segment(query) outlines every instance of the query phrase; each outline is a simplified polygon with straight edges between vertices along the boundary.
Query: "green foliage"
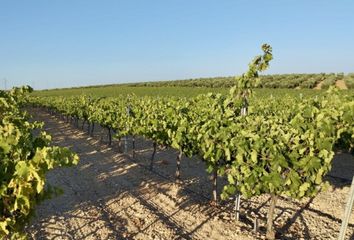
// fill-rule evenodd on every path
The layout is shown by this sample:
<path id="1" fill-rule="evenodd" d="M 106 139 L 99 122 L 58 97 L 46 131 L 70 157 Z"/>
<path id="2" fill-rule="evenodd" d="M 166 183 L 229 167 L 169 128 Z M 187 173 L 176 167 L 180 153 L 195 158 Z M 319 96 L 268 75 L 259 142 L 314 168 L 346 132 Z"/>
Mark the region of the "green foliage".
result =
<path id="1" fill-rule="evenodd" d="M 49 189 L 45 189 L 45 174 L 49 170 L 59 166 L 68 166 L 77 163 L 79 157 L 65 148 L 61 148 L 49 145 L 51 137 L 41 130 L 37 136 L 33 135 L 33 130 L 41 128 L 42 124 L 38 122 L 29 123 L 27 114 L 20 108 L 22 104 L 26 103 L 26 93 L 31 91 L 31 87 L 24 87 L 22 88 L 15 88 L 9 92 L 0 91 L 0 157 L 1 161 L 0 168 L 0 238 L 8 236 L 14 239 L 25 238 L 25 235 L 21 233 L 24 225 L 28 220 L 31 215 L 36 204 L 49 194 Z"/>
<path id="2" fill-rule="evenodd" d="M 346 86 L 350 89 L 354 89 L 354 73 L 351 73 L 344 77 L 344 79 Z"/>
<path id="3" fill-rule="evenodd" d="M 354 128 L 354 96 L 350 94 L 339 94 L 339 91 L 331 87 L 324 93 L 320 91 L 305 96 L 301 95 L 296 97 L 283 94 L 277 96 L 253 93 L 253 88 L 269 84 L 259 77 L 259 72 L 266 70 L 272 58 L 272 48 L 268 45 L 262 45 L 263 55 L 258 56 L 250 63 L 248 71 L 240 77 L 233 79 L 235 86 L 231 88 L 228 94 L 213 93 L 203 94 L 191 98 L 123 96 L 93 99 L 88 96 L 32 98 L 32 103 L 52 109 L 65 115 L 89 119 L 109 128 L 116 130 L 118 138 L 127 135 L 141 135 L 159 144 L 173 147 L 188 156 L 199 155 L 206 163 L 208 172 L 215 172 L 226 177 L 228 181 L 222 194 L 223 199 L 239 191 L 246 198 L 270 192 L 274 196 L 285 195 L 295 198 L 301 198 L 317 194 L 323 183 L 323 177 L 329 172 L 334 153 L 332 148 L 336 145 L 353 150 Z M 341 74 L 321 74 L 308 77 L 298 74 L 299 82 L 289 80 L 292 86 L 311 87 L 321 81 L 329 81 L 328 86 L 333 85 L 336 80 L 344 76 Z"/>
<path id="4" fill-rule="evenodd" d="M 234 135 L 233 141 L 238 145 L 231 153 L 232 157 L 229 162 L 228 173 L 229 185 L 225 187 L 224 198 L 238 190 L 246 197 L 268 193 L 279 195 L 287 195 L 294 198 L 301 198 L 305 196 L 312 196 L 318 192 L 324 176 L 330 169 L 333 156 L 333 147 L 344 131 L 351 136 L 347 140 L 353 144 L 353 121 L 348 122 L 349 119 L 353 120 L 353 113 L 344 113 L 346 108 L 352 108 L 353 100 L 344 103 L 334 92 L 330 92 L 326 97 L 304 99 L 300 101 L 295 101 L 290 98 L 285 98 L 280 101 L 274 100 L 252 109 L 248 116 L 236 119 L 230 128 Z"/>
<path id="5" fill-rule="evenodd" d="M 329 87 L 334 85 L 338 78 L 335 74 L 331 74 L 330 76 L 323 81 L 321 88 L 324 89 L 328 89 Z"/>
<path id="6" fill-rule="evenodd" d="M 211 93 L 188 99 L 184 98 L 140 97 L 136 96 L 92 99 L 86 96 L 68 97 L 34 98 L 32 101 L 40 105 L 55 109 L 65 115 L 78 116 L 78 111 L 87 111 L 81 117 L 116 130 L 118 138 L 127 135 L 141 135 L 159 144 L 176 148 L 188 156 L 198 155 L 206 162 L 208 173 L 216 170 L 227 177 L 229 183 L 224 189 L 223 198 L 238 191 L 246 197 L 267 193 L 286 195 L 297 198 L 316 194 L 322 182 L 323 176 L 329 171 L 333 153 L 333 146 L 337 144 L 348 149 L 353 149 L 354 125 L 353 96 L 340 96 L 338 92 L 332 89 L 327 93 L 309 97 L 296 98 L 285 95 L 279 97 L 250 95 L 251 91 L 257 84 L 258 72 L 266 69 L 272 57 L 270 46 L 263 45 L 264 54 L 255 58 L 249 66 L 249 71 L 236 80 L 237 85 L 231 89 L 228 95 Z M 247 117 L 241 115 L 241 109 L 245 107 L 245 97 L 249 105 Z"/>
<path id="7" fill-rule="evenodd" d="M 31 95 L 40 96 L 68 96 L 88 95 L 98 97 L 118 97 L 124 95 L 134 94 L 138 96 L 162 96 L 195 97 L 201 94 L 206 94 L 210 92 L 226 94 L 235 84 L 235 77 L 223 77 L 205 78 L 182 80 L 166 81 L 139 83 L 106 85 L 74 88 L 58 89 L 36 91 Z M 326 89 L 342 76 L 340 73 L 337 78 L 335 73 L 315 73 L 311 74 L 284 74 L 258 75 L 259 82 L 253 90 L 261 94 L 272 92 L 273 95 L 278 93 L 282 94 L 285 93 L 299 95 L 298 87 L 301 89 L 301 93 L 306 94 L 308 93 L 315 94 L 319 93 L 311 91 L 305 91 L 312 89 L 321 82 L 325 81 L 324 89 Z M 350 75 L 345 75 L 344 79 L 351 79 Z"/>

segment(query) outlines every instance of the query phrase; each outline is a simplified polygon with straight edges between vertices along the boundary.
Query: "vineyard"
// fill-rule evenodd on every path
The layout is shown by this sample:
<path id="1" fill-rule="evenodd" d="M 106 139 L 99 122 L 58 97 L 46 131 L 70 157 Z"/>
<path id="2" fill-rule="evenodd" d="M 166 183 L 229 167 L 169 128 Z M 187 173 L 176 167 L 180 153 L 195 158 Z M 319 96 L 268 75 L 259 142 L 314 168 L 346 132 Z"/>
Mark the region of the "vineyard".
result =
<path id="1" fill-rule="evenodd" d="M 1 164 L 0 169 L 1 189 L 0 194 L 1 198 L 0 207 L 0 237 L 10 236 L 14 239 L 24 238 L 23 229 L 26 222 L 30 218 L 37 203 L 55 194 L 57 189 L 45 185 L 46 181 L 45 176 L 48 170 L 61 166 L 69 166 L 78 163 L 78 157 L 66 148 L 61 148 L 49 145 L 51 140 L 50 136 L 41 130 L 42 124 L 38 122 L 28 122 L 29 116 L 20 109 L 26 102 L 26 94 L 32 90 L 28 87 L 16 88 L 9 92 L 0 91 L 0 150 Z M 35 129 L 38 134 L 32 134 Z"/>
<path id="2" fill-rule="evenodd" d="M 135 95 L 141 97 L 147 96 L 156 97 L 169 97 L 194 98 L 199 95 L 211 93 L 227 95 L 229 92 L 229 88 L 217 88 L 195 87 L 178 87 L 162 86 L 156 87 L 146 86 L 111 86 L 113 87 L 105 86 L 100 87 L 74 88 L 51 90 L 42 90 L 31 93 L 32 96 L 45 97 L 63 96 L 67 97 L 81 95 L 85 95 L 97 98 L 100 97 L 117 97 L 131 95 Z M 324 93 L 326 90 L 319 90 L 313 91 L 313 89 L 280 89 L 260 88 L 256 88 L 254 91 L 256 97 L 281 97 L 286 95 L 293 98 L 297 98 L 301 96 L 309 97 Z M 342 90 L 340 94 L 353 96 L 354 92 L 351 88 L 347 90 Z"/>
<path id="3" fill-rule="evenodd" d="M 250 63 L 248 71 L 240 77 L 234 79 L 228 93 L 209 93 L 187 98 L 183 97 L 139 96 L 133 94 L 110 97 L 99 97 L 84 95 L 74 96 L 28 97 L 27 109 L 35 115 L 48 114 L 85 131 L 87 135 L 94 137 L 98 129 L 107 133 L 107 143 L 110 147 L 115 144 L 136 163 L 143 155 L 137 147 L 137 143 L 151 144 L 151 155 L 144 155 L 149 163 L 142 166 L 144 170 L 161 175 L 157 171 L 157 155 L 162 148 L 169 149 L 175 160 L 174 179 L 169 181 L 181 186 L 187 185 L 182 167 L 184 161 L 197 161 L 199 166 L 205 168 L 206 174 L 211 176 L 209 193 L 203 193 L 204 198 L 210 199 L 210 209 L 229 209 L 234 207 L 234 222 L 241 222 L 252 217 L 240 207 L 251 198 L 266 202 L 264 196 L 269 196 L 268 208 L 261 230 L 257 230 L 257 220 L 255 220 L 256 236 L 274 239 L 288 234 L 279 230 L 282 226 L 274 226 L 278 204 L 284 205 L 286 201 L 300 201 L 307 198 L 314 198 L 326 188 L 325 179 L 331 168 L 336 149 L 351 152 L 354 146 L 354 98 L 352 94 L 343 94 L 337 89 L 331 86 L 340 78 L 350 83 L 351 76 L 336 74 L 300 75 L 259 77 L 260 73 L 268 68 L 272 57 L 272 48 L 266 44 L 262 46 L 263 54 L 257 57 Z M 14 102 L 13 110 L 15 118 L 13 125 L 20 124 L 18 132 L 24 132 L 25 139 L 14 142 L 9 149 L 6 141 L 13 141 L 5 131 L 0 153 L 7 157 L 18 156 L 18 161 L 9 161 L 13 166 L 4 170 L 8 179 L 5 186 L 13 186 L 17 175 L 22 182 L 15 186 L 30 188 L 28 199 L 36 198 L 43 190 L 45 172 L 54 166 L 69 165 L 77 162 L 77 157 L 66 149 L 49 147 L 45 133 L 33 138 L 31 131 L 40 124 L 27 122 L 27 117 Z M 17 218 L 17 210 L 27 217 L 33 203 L 23 199 L 21 194 L 15 194 L 15 190 L 5 189 L 2 196 L 16 195 L 15 200 L 7 200 L 2 202 L 3 216 L 7 216 L 1 223 L 2 235 L 12 234 L 11 223 L 23 221 Z M 295 97 L 286 94 L 272 95 L 257 94 L 256 88 L 265 86 L 270 88 L 297 87 L 314 88 L 321 81 L 324 89 L 329 87 L 329 91 Z M 12 129 L 5 125 L 12 116 L 3 118 L 2 129 Z M 192 233 L 185 234 L 182 229 L 177 229 L 181 237 L 186 238 Z M 8 113 L 6 103 L 2 115 Z M 135 238 L 127 233 L 123 238 Z M 227 223 L 227 229 L 233 228 L 231 223 Z M 192 194 L 198 194 L 198 190 L 191 190 Z M 42 159 L 37 156 L 37 152 L 41 152 Z M 158 211 L 158 207 L 150 207 L 154 210 Z M 321 235 L 311 237 L 321 239 Z M 193 221 L 186 215 L 187 221 Z M 26 170 L 21 168 L 27 164 Z M 5 98 L 5 103 L 10 101 Z"/>
<path id="4" fill-rule="evenodd" d="M 327 89 L 331 86 L 335 85 L 336 81 L 345 79 L 345 81 L 349 83 L 352 79 L 353 75 L 351 74 L 345 75 L 342 73 L 333 73 L 329 74 L 321 73 L 319 74 L 285 74 L 263 75 L 259 76 L 260 80 L 260 84 L 255 87 L 260 88 L 280 88 L 291 89 L 295 88 L 308 89 L 312 89 L 316 87 L 319 83 L 323 83 L 321 89 Z M 228 88 L 233 86 L 235 81 L 235 77 L 216 77 L 212 78 L 204 78 L 183 80 L 167 81 L 126 84 L 126 86 L 136 86 L 134 87 L 142 86 L 157 87 L 162 86 L 185 87 L 197 87 L 220 88 Z"/>
<path id="5" fill-rule="evenodd" d="M 29 231 L 33 239 L 50 239 L 54 238 L 65 239 L 185 239 L 261 239 L 264 234 L 264 228 L 269 202 L 269 195 L 265 194 L 247 199 L 242 198 L 240 209 L 240 221 L 235 221 L 234 198 L 221 201 L 217 207 L 210 206 L 212 187 L 210 176 L 205 170 L 205 163 L 197 157 L 189 158 L 182 156 L 181 163 L 181 183 L 175 183 L 176 158 L 178 153 L 175 149 L 159 147 L 156 152 L 153 172 L 149 170 L 150 162 L 153 151 L 153 142 L 141 137 L 135 138 L 135 155 L 133 159 L 133 143 L 130 137 L 126 153 L 119 153 L 125 149 L 124 139 L 119 149 L 119 139 L 112 139 L 112 145 L 108 146 L 108 130 L 96 125 L 91 138 L 87 133 L 87 124 L 82 131 L 83 121 L 79 121 L 79 128 L 75 128 L 75 122 L 67 124 L 65 119 L 50 114 L 37 108 L 29 109 L 37 120 L 45 122 L 46 130 L 51 133 L 56 145 L 69 147 L 79 154 L 81 160 L 78 168 L 58 170 L 49 175 L 48 181 L 62 188 L 65 194 L 39 206 L 36 219 L 31 225 Z M 344 207 L 348 196 L 348 183 L 354 168 L 351 154 L 336 154 L 330 175 L 325 178 L 330 184 L 329 188 L 313 198 L 304 198 L 300 201 L 283 197 L 278 199 L 275 211 L 275 223 L 278 239 L 337 239 Z M 218 177 L 218 195 L 222 190 L 222 186 L 227 180 L 223 177 Z M 351 235 L 354 229 L 354 219 L 351 219 L 347 235 Z M 254 219 L 258 219 L 259 226 L 258 235 L 254 231 Z"/>
<path id="6" fill-rule="evenodd" d="M 165 96 L 196 97 L 197 95 L 209 93 L 209 92 L 227 94 L 229 90 L 236 82 L 238 77 L 217 77 L 213 78 L 204 78 L 183 80 L 165 81 L 151 82 L 133 83 L 106 85 L 81 87 L 77 87 L 60 89 L 43 90 L 34 92 L 34 96 L 71 96 L 83 94 L 99 97 L 112 97 L 134 93 L 138 96 Z M 263 75 L 259 76 L 260 80 L 259 84 L 255 87 L 255 92 L 263 96 L 268 96 L 274 94 L 281 96 L 285 94 L 288 94 L 294 97 L 298 96 L 300 92 L 305 95 L 314 95 L 319 93 L 311 90 L 315 89 L 322 92 L 328 89 L 329 87 L 338 85 L 338 83 L 342 83 L 341 89 L 349 89 L 346 94 L 353 94 L 354 80 L 354 74 L 333 73 L 329 74 L 321 73 L 323 74 L 285 74 Z"/>

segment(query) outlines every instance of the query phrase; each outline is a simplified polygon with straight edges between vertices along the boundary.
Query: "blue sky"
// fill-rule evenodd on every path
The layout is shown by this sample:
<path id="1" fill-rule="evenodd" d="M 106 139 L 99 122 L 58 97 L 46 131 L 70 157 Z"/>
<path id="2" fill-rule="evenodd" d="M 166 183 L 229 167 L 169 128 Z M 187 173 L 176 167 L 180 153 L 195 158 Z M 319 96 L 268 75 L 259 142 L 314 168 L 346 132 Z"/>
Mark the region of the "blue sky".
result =
<path id="1" fill-rule="evenodd" d="M 127 82 L 180 79 L 201 77 L 238 75 L 246 70 L 248 62 L 256 55 L 260 53 L 260 44 L 265 43 L 271 44 L 275 52 L 269 73 L 354 72 L 354 1 L 350 0 L 302 0 L 282 0 L 254 1 L 238 0 L 222 1 L 193 0 L 145 1 L 129 0 L 124 1 L 114 0 L 50 0 L 0 0 L 0 88 L 4 87 L 4 81 L 6 77 L 8 86 L 27 84 L 34 85 L 35 89 Z"/>

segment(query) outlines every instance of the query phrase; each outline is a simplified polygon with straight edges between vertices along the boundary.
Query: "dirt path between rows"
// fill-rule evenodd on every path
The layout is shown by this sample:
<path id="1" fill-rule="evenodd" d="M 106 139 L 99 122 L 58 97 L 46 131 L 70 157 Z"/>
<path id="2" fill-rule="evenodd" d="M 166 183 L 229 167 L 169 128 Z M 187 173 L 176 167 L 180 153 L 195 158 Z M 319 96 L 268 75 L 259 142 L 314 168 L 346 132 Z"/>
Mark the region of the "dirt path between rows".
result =
<path id="1" fill-rule="evenodd" d="M 56 118 L 36 109 L 31 109 L 34 119 L 45 122 L 45 128 L 53 137 L 53 144 L 68 147 L 78 153 L 81 159 L 77 167 L 57 169 L 48 174 L 48 182 L 63 189 L 64 193 L 58 197 L 43 202 L 37 209 L 37 216 L 27 228 L 32 239 L 190 239 L 264 239 L 264 226 L 270 196 L 264 195 L 241 201 L 241 222 L 232 219 L 232 205 L 228 202 L 217 208 L 211 207 L 205 197 L 211 194 L 211 184 L 203 162 L 196 159 L 182 158 L 182 175 L 183 185 L 175 184 L 173 180 L 176 152 L 172 149 L 160 149 L 156 155 L 155 172 L 152 172 L 141 166 L 148 166 L 152 150 L 150 142 L 143 139 L 137 139 L 137 155 L 134 160 L 127 155 L 118 153 L 116 149 L 105 146 L 105 130 L 97 127 L 93 138 Z M 284 198 L 279 199 L 276 210 L 275 224 L 279 239 L 337 239 L 344 207 L 348 196 L 350 180 L 354 171 L 354 163 L 352 154 L 343 153 L 335 157 L 331 174 L 335 178 L 329 177 L 330 187 L 315 198 L 298 201 Z M 347 233 L 347 239 L 354 238 L 354 214 L 352 214 Z M 255 216 L 260 220 L 260 234 L 253 234 L 253 222 Z M 219 193 L 222 187 L 220 183 Z M 166 175 L 166 178 L 159 175 Z"/>
<path id="2" fill-rule="evenodd" d="M 324 81 L 320 81 L 314 88 L 314 89 L 319 90 L 321 89 L 323 82 Z"/>
<path id="3" fill-rule="evenodd" d="M 337 80 L 335 84 L 335 86 L 339 88 L 340 89 L 348 89 L 346 85 L 344 80 Z"/>
<path id="4" fill-rule="evenodd" d="M 54 118 L 42 112 L 37 112 L 35 119 L 45 121 L 45 129 L 53 135 L 53 144 L 69 147 L 80 155 L 81 161 L 77 167 L 58 169 L 47 175 L 49 183 L 62 188 L 65 192 L 60 196 L 42 203 L 38 208 L 36 217 L 28 230 L 33 239 L 183 239 L 253 239 L 240 233 L 240 230 L 235 229 L 235 224 L 227 223 L 217 218 L 221 211 L 213 208 L 185 193 L 182 188 L 172 182 L 166 180 L 128 160 L 126 156 L 116 153 L 111 149 L 104 147 L 95 140 L 89 138 L 83 133 L 66 124 L 60 123 Z"/>

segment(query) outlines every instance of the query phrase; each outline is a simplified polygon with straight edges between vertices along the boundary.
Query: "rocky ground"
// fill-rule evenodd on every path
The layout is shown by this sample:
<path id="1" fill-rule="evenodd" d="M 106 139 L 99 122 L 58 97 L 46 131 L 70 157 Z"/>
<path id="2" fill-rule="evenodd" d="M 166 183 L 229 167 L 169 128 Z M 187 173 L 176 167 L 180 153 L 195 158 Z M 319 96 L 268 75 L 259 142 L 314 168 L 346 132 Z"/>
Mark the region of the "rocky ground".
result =
<path id="1" fill-rule="evenodd" d="M 231 200 L 222 203 L 217 207 L 210 206 L 211 186 L 210 178 L 205 169 L 203 162 L 197 159 L 182 158 L 182 184 L 176 184 L 174 178 L 176 152 L 172 149 L 158 149 L 153 172 L 147 169 L 152 151 L 152 143 L 141 138 L 136 139 L 136 157 L 132 157 L 130 138 L 128 142 L 128 154 L 119 153 L 116 140 L 111 148 L 106 145 L 106 130 L 96 127 L 93 137 L 65 122 L 42 111 L 31 109 L 34 119 L 45 122 L 45 128 L 53 137 L 53 143 L 60 146 L 67 146 L 79 154 L 81 160 L 78 166 L 54 170 L 48 174 L 48 182 L 63 189 L 64 193 L 39 205 L 37 209 L 37 215 L 26 229 L 32 239 L 242 239 L 264 239 L 264 228 L 269 196 L 265 195 L 241 201 L 241 220 L 237 223 L 233 218 L 233 205 Z M 348 195 L 351 178 L 354 172 L 354 163 L 353 156 L 347 153 L 336 154 L 331 175 L 328 179 L 330 187 L 314 198 L 298 201 L 282 198 L 277 202 L 275 225 L 278 239 L 337 239 L 341 220 Z M 347 239 L 354 239 L 354 214 L 352 214 L 347 232 Z M 253 223 L 257 217 L 260 226 L 257 234 L 253 230 Z M 219 179 L 220 192 L 223 179 Z"/>

